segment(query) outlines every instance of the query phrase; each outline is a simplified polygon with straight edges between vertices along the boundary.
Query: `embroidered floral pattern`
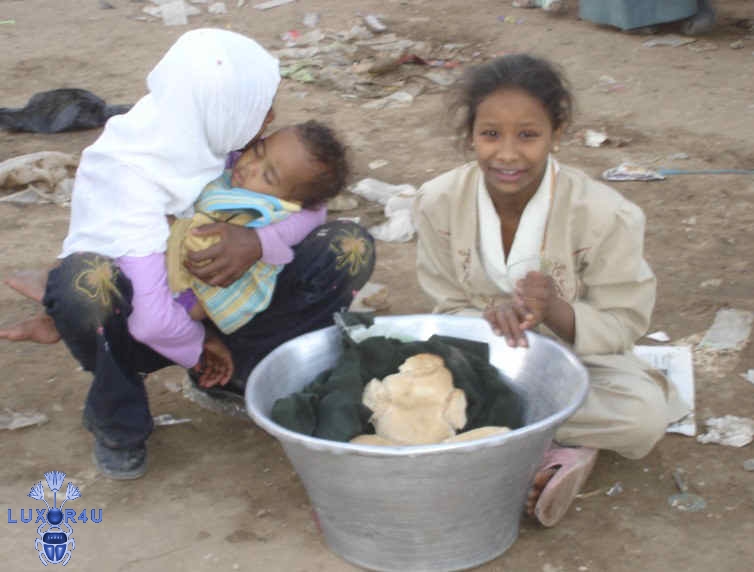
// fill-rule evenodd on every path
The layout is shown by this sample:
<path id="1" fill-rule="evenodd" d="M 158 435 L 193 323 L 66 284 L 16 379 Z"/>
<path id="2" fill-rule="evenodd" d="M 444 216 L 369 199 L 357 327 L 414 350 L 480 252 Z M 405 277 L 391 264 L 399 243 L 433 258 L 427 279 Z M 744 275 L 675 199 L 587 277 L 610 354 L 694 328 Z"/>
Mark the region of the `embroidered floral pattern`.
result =
<path id="1" fill-rule="evenodd" d="M 120 298 L 120 293 L 116 285 L 116 280 L 118 271 L 109 259 L 102 257 L 96 256 L 91 259 L 84 259 L 83 262 L 87 268 L 75 276 L 74 283 L 74 287 L 76 291 L 82 293 L 88 298 L 98 303 L 103 307 L 110 307 L 113 300 L 113 296 Z"/>
<path id="2" fill-rule="evenodd" d="M 368 268 L 373 257 L 373 247 L 360 233 L 358 229 L 341 230 L 332 242 L 330 247 L 336 256 L 336 268 L 339 270 L 346 267 L 350 276 L 357 276 L 363 269 Z"/>

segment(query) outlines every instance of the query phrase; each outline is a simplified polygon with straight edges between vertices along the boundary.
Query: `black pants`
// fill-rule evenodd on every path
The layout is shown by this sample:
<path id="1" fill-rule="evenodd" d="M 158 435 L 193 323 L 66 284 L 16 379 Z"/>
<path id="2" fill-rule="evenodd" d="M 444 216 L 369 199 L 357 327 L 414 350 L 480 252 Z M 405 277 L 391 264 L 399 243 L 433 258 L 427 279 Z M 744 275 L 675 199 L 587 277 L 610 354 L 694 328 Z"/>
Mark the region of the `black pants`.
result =
<path id="1" fill-rule="evenodd" d="M 147 374 L 173 364 L 169 360 L 133 338 L 128 331 L 127 318 L 131 311 L 132 288 L 129 280 L 109 258 L 90 253 L 70 255 L 50 272 L 43 302 L 68 348 L 85 370 L 92 372 L 93 380 L 87 397 L 83 416 L 85 427 L 107 446 L 114 448 L 132 447 L 143 443 L 153 429 L 144 381 Z M 277 346 L 294 337 L 330 325 L 333 313 L 350 304 L 356 291 L 364 285 L 371 275 L 375 262 L 373 240 L 364 229 L 353 223 L 335 221 L 317 228 L 295 248 L 295 259 L 279 274 L 270 306 L 233 334 L 221 336 L 232 352 L 235 369 L 231 388 L 242 393 L 248 375 L 258 362 Z"/>

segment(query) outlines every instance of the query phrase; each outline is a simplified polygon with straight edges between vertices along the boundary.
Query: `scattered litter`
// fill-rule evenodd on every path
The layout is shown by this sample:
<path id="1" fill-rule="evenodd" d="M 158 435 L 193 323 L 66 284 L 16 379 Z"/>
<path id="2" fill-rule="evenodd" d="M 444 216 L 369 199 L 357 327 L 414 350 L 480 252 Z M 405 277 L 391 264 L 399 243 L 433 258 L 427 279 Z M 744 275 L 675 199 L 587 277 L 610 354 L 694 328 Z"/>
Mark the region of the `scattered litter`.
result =
<path id="1" fill-rule="evenodd" d="M 667 342 L 671 339 L 667 333 L 663 331 L 659 331 L 648 335 L 646 337 L 651 340 L 663 343 Z"/>
<path id="2" fill-rule="evenodd" d="M 742 40 L 738 40 L 729 44 L 730 49 L 740 49 L 744 48 L 744 43 Z"/>
<path id="3" fill-rule="evenodd" d="M 754 314 L 750 311 L 731 309 L 722 309 L 717 312 L 713 323 L 700 342 L 700 347 L 718 351 L 723 350 L 740 350 L 747 342 L 750 336 Z"/>
<path id="4" fill-rule="evenodd" d="M 695 52 L 702 52 L 713 51 L 718 49 L 718 45 L 713 42 L 707 41 L 702 41 L 688 46 L 688 49 Z"/>
<path id="5" fill-rule="evenodd" d="M 186 25 L 188 21 L 187 7 L 183 0 L 177 0 L 175 1 L 164 2 L 159 5 L 159 13 L 162 17 L 165 26 L 173 26 Z"/>
<path id="6" fill-rule="evenodd" d="M 701 497 L 692 493 L 688 493 L 689 489 L 684 470 L 677 468 L 672 473 L 673 479 L 680 493 L 671 495 L 668 499 L 670 506 L 684 512 L 698 512 L 706 508 L 706 501 Z"/>
<path id="7" fill-rule="evenodd" d="M 189 418 L 181 418 L 177 419 L 171 414 L 161 414 L 153 417 L 153 421 L 155 426 L 167 426 L 188 423 L 193 420 Z"/>
<path id="8" fill-rule="evenodd" d="M 42 425 L 48 421 L 48 417 L 44 413 L 34 412 L 16 412 L 6 408 L 3 412 L 0 412 L 0 429 L 14 430 L 31 426 Z"/>
<path id="9" fill-rule="evenodd" d="M 711 279 L 703 281 L 700 285 L 701 288 L 716 288 L 721 286 L 724 280 L 717 278 L 713 279 Z"/>
<path id="10" fill-rule="evenodd" d="M 128 112 L 130 105 L 109 105 L 101 98 L 86 90 L 77 88 L 60 88 L 36 93 L 31 97 L 23 108 L 0 108 L 0 129 L 6 129 L 13 132 L 19 131 L 41 133 L 52 133 L 101 127 L 111 116 Z"/>
<path id="11" fill-rule="evenodd" d="M 208 13 L 214 15 L 219 15 L 226 14 L 227 10 L 226 6 L 224 2 L 217 2 L 210 5 L 207 9 Z"/>
<path id="12" fill-rule="evenodd" d="M 261 510 L 257 511 L 256 516 L 258 518 L 262 518 L 271 514 L 271 510 L 269 509 L 259 509 Z"/>
<path id="13" fill-rule="evenodd" d="M 697 220 L 695 216 L 694 216 L 681 220 L 682 223 L 687 225 L 692 226 L 696 225 Z"/>
<path id="14" fill-rule="evenodd" d="M 754 369 L 750 369 L 745 373 L 740 374 L 741 377 L 747 381 L 753 384 L 754 384 Z"/>
<path id="15" fill-rule="evenodd" d="M 686 160 L 690 158 L 688 154 L 687 153 L 679 152 L 681 153 L 676 153 L 668 156 L 669 161 L 670 160 Z"/>
<path id="16" fill-rule="evenodd" d="M 99 0 L 98 4 L 101 9 L 115 9 L 115 6 L 114 6 L 105 0 Z"/>
<path id="17" fill-rule="evenodd" d="M 450 86 L 456 82 L 456 76 L 446 71 L 439 70 L 435 70 L 425 73 L 424 77 L 441 86 L 446 87 Z"/>
<path id="18" fill-rule="evenodd" d="M 389 163 L 389 161 L 383 159 L 380 159 L 372 161 L 368 164 L 368 166 L 370 170 L 374 170 L 387 166 Z"/>
<path id="19" fill-rule="evenodd" d="M 182 388 L 181 384 L 177 383 L 173 381 L 165 381 L 164 384 L 165 388 L 172 393 L 176 393 L 180 392 Z"/>
<path id="20" fill-rule="evenodd" d="M 348 311 L 357 312 L 369 313 L 389 308 L 390 305 L 388 300 L 389 294 L 388 288 L 383 284 L 367 282 L 361 289 L 355 297 L 350 306 Z"/>
<path id="21" fill-rule="evenodd" d="M 690 346 L 650 346 L 640 345 L 634 347 L 634 354 L 655 369 L 659 371 L 675 386 L 677 396 L 683 403 L 690 413 L 681 419 L 674 422 L 667 427 L 666 432 L 681 434 L 692 437 L 696 434 L 695 409 L 695 396 L 693 358 Z"/>
<path id="22" fill-rule="evenodd" d="M 316 28 L 320 20 L 320 15 L 315 12 L 309 12 L 304 15 L 303 20 L 303 25 L 309 28 Z"/>
<path id="23" fill-rule="evenodd" d="M 344 194 L 339 194 L 327 202 L 327 207 L 328 211 L 336 212 L 353 210 L 359 206 L 359 202 L 355 197 Z"/>
<path id="24" fill-rule="evenodd" d="M 398 107 L 404 107 L 409 105 L 414 101 L 414 96 L 405 91 L 398 91 L 386 97 L 363 104 L 361 107 L 367 109 L 378 109 Z"/>
<path id="25" fill-rule="evenodd" d="M 515 24 L 521 24 L 525 22 L 525 18 L 517 18 L 513 16 L 508 16 L 502 15 L 498 17 L 499 21 L 504 23 Z"/>
<path id="26" fill-rule="evenodd" d="M 599 82 L 598 86 L 603 92 L 608 93 L 625 90 L 626 86 L 610 76 L 604 75 L 599 78 Z"/>
<path id="27" fill-rule="evenodd" d="M 12 193 L 0 198 L 0 202 L 33 203 L 53 203 L 64 206 L 70 203 L 73 179 L 78 163 L 78 158 L 74 155 L 58 152 L 44 151 L 11 158 L 0 163 L 0 194 L 7 192 Z"/>
<path id="28" fill-rule="evenodd" d="M 666 178 L 658 172 L 654 170 L 631 163 L 625 162 L 618 166 L 607 170 L 602 173 L 602 179 L 610 181 L 644 181 L 663 180 Z"/>
<path id="29" fill-rule="evenodd" d="M 656 47 L 660 46 L 677 47 L 689 44 L 695 43 L 697 39 L 673 34 L 661 36 L 652 38 L 642 43 L 646 47 Z"/>
<path id="30" fill-rule="evenodd" d="M 195 387 L 187 375 L 183 380 L 182 392 L 184 397 L 205 409 L 228 416 L 243 419 L 249 419 L 246 409 L 243 396 L 239 395 L 237 397 L 229 392 L 225 392 L 217 397 L 208 394 L 207 392 Z"/>
<path id="31" fill-rule="evenodd" d="M 337 220 L 341 221 L 350 222 L 357 224 L 360 224 L 361 220 L 362 219 L 358 216 L 352 217 L 341 216 L 343 217 L 337 217 Z"/>
<path id="32" fill-rule="evenodd" d="M 416 193 L 416 188 L 410 184 L 394 185 L 372 178 L 365 178 L 358 182 L 351 190 L 352 193 L 361 196 L 370 201 L 386 205 L 390 198 L 398 195 L 410 196 Z"/>
<path id="33" fill-rule="evenodd" d="M 372 14 L 368 14 L 363 17 L 364 22 L 369 30 L 375 33 L 383 33 L 387 30 L 387 26 L 382 22 L 378 16 Z"/>
<path id="34" fill-rule="evenodd" d="M 734 447 L 742 447 L 747 445 L 754 440 L 754 420 L 731 415 L 727 415 L 722 417 L 710 418 L 705 421 L 707 428 L 707 433 L 697 436 L 697 441 L 704 444 L 711 443 Z"/>
<path id="35" fill-rule="evenodd" d="M 0 25 L 15 25 L 15 23 L 16 23 L 14 19 L 7 19 L 5 20 L 0 20 Z"/>
<path id="36" fill-rule="evenodd" d="M 754 458 L 752 458 L 745 461 L 744 460 L 743 466 L 744 470 L 751 472 L 754 472 Z"/>
<path id="37" fill-rule="evenodd" d="M 608 141 L 608 137 L 606 133 L 597 131 L 590 129 L 586 129 L 584 133 L 584 143 L 587 147 L 591 147 L 595 148 L 600 147 L 604 143 Z"/>
<path id="38" fill-rule="evenodd" d="M 254 5 L 253 7 L 258 10 L 266 10 L 278 7 L 287 4 L 297 1 L 295 0 L 270 0 L 265 2 Z"/>
<path id="39" fill-rule="evenodd" d="M 623 493 L 624 489 L 622 484 L 619 480 L 607 490 L 605 494 L 610 497 L 614 497 L 619 495 Z"/>
<path id="40" fill-rule="evenodd" d="M 384 223 L 372 227 L 368 229 L 371 235 L 378 240 L 386 242 L 407 242 L 411 240 L 415 233 L 415 228 L 410 210 L 400 211 L 389 217 Z"/>

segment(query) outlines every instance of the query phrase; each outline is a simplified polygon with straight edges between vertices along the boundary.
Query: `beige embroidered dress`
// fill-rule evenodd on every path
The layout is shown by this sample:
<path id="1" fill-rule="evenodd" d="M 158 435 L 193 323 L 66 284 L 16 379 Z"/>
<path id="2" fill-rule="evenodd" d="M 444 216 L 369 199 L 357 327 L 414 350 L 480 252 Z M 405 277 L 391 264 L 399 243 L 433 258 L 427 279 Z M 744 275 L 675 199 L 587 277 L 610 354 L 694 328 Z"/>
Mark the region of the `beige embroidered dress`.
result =
<path id="1" fill-rule="evenodd" d="M 417 268 L 420 285 L 435 302 L 435 312 L 480 316 L 485 308 L 508 297 L 516 281 L 531 270 L 541 270 L 553 277 L 560 296 L 573 306 L 575 317 L 575 339 L 572 348 L 589 370 L 591 388 L 585 404 L 558 431 L 555 439 L 564 444 L 610 449 L 632 459 L 644 456 L 664 434 L 667 423 L 678 419 L 688 412 L 664 377 L 632 355 L 633 343 L 647 331 L 655 301 L 656 278 L 643 257 L 644 216 L 641 210 L 613 189 L 568 166 L 559 165 L 551 158 L 541 185 L 525 209 L 507 260 L 503 251 L 499 219 L 486 192 L 483 175 L 476 162 L 452 170 L 422 185 L 415 209 L 418 240 Z M 539 333 L 555 335 L 542 325 Z"/>

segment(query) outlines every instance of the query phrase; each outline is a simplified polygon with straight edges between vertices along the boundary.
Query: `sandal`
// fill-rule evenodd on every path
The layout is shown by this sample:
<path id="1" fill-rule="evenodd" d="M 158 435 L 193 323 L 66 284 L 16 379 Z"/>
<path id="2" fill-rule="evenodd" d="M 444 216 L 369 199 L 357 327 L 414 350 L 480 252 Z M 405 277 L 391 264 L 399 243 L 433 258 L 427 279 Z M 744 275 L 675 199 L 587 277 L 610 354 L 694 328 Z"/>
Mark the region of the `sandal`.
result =
<path id="1" fill-rule="evenodd" d="M 598 450 L 585 447 L 561 447 L 553 444 L 545 454 L 540 471 L 556 469 L 555 473 L 544 487 L 535 505 L 534 514 L 537 520 L 545 527 L 552 527 L 561 520 L 591 473 L 597 458 Z"/>

